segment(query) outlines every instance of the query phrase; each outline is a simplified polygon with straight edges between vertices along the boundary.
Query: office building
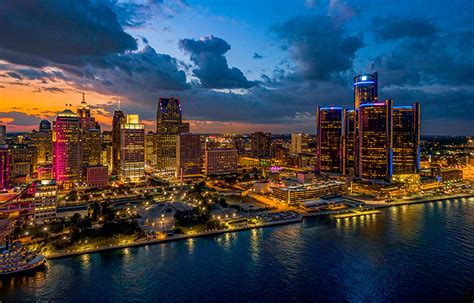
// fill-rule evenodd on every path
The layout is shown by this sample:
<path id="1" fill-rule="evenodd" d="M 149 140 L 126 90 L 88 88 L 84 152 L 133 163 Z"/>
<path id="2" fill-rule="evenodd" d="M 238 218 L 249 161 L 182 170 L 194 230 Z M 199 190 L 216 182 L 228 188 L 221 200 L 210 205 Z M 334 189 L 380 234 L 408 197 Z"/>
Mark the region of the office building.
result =
<path id="1" fill-rule="evenodd" d="M 358 164 L 359 168 L 358 173 L 360 178 L 367 179 L 377 179 L 389 181 L 391 178 L 392 170 L 392 101 L 388 99 L 384 102 L 371 103 L 361 104 L 358 111 L 359 117 L 359 145 Z"/>
<path id="2" fill-rule="evenodd" d="M 356 168 L 356 156 L 355 158 L 356 150 L 356 123 L 355 125 L 357 112 L 356 110 L 346 110 L 344 130 L 344 154 L 343 158 L 345 162 L 344 164 L 345 168 L 345 174 L 351 176 L 355 176 Z"/>
<path id="3" fill-rule="evenodd" d="M 157 141 L 156 134 L 151 131 L 150 131 L 146 133 L 145 138 L 145 162 L 147 166 L 152 168 L 156 168 L 157 164 Z"/>
<path id="4" fill-rule="evenodd" d="M 54 179 L 44 179 L 46 180 L 34 181 L 32 184 L 33 189 L 32 189 L 34 197 L 33 199 L 34 203 L 34 221 L 37 223 L 42 223 L 46 220 L 55 219 L 57 212 L 57 192 L 58 188 Z"/>
<path id="5" fill-rule="evenodd" d="M 171 97 L 172 98 L 159 98 L 157 112 L 157 129 L 156 133 L 157 141 L 157 169 L 164 171 L 176 171 L 176 148 L 177 136 L 180 134 L 189 132 L 189 123 L 183 123 L 182 118 L 182 111 L 180 99 Z"/>
<path id="6" fill-rule="evenodd" d="M 9 146 L 11 158 L 11 179 L 16 183 L 26 183 L 26 177 L 28 176 L 37 170 L 37 151 L 36 147 L 25 145 L 27 144 L 14 144 Z"/>
<path id="7" fill-rule="evenodd" d="M 139 123 L 139 115 L 126 115 L 126 123 L 121 125 L 121 133 L 120 140 L 121 144 L 120 153 L 120 177 L 123 181 L 136 182 L 142 181 L 145 177 L 145 132 L 144 124 Z"/>
<path id="8" fill-rule="evenodd" d="M 0 145 L 0 190 L 4 190 L 9 187 L 10 183 L 11 169 L 11 157 L 10 152 L 7 145 Z"/>
<path id="9" fill-rule="evenodd" d="M 343 146 L 343 122 L 345 118 L 344 115 L 345 111 L 340 107 L 318 107 L 317 114 L 317 171 L 324 173 L 335 173 L 342 174 L 344 171 Z"/>
<path id="10" fill-rule="evenodd" d="M 378 103 L 378 73 L 374 73 L 372 74 L 365 74 L 354 77 L 354 108 L 357 109 L 361 104 L 374 103 Z"/>
<path id="11" fill-rule="evenodd" d="M 197 134 L 187 133 L 183 133 L 177 136 L 176 155 L 176 176 L 181 178 L 199 175 L 203 174 L 202 173 L 202 160 L 203 152 L 202 154 L 201 136 Z"/>
<path id="12" fill-rule="evenodd" d="M 273 155 L 272 150 L 272 137 L 271 133 L 260 132 L 256 132 L 252 134 L 251 135 L 251 153 L 253 157 L 260 159 L 271 159 Z"/>
<path id="13" fill-rule="evenodd" d="M 53 177 L 58 185 L 66 188 L 70 188 L 76 183 L 80 182 L 81 168 L 81 142 L 80 138 L 81 134 L 80 129 L 80 123 L 77 115 L 70 110 L 67 109 L 58 114 L 55 121 L 53 121 L 52 142 L 52 152 L 53 156 L 52 161 Z"/>
<path id="14" fill-rule="evenodd" d="M 6 144 L 6 125 L 0 125 L 0 145 Z"/>
<path id="15" fill-rule="evenodd" d="M 108 175 L 108 169 L 106 166 L 98 165 L 96 166 L 89 166 L 85 167 L 85 181 L 86 185 L 90 188 L 102 188 L 107 186 L 109 180 Z"/>
<path id="16" fill-rule="evenodd" d="M 121 145 L 121 127 L 126 121 L 125 114 L 120 109 L 120 103 L 116 111 L 115 110 L 112 122 L 112 174 L 117 176 L 120 172 L 121 167 L 120 163 Z"/>
<path id="17" fill-rule="evenodd" d="M 236 174 L 238 166 L 238 153 L 237 149 L 231 148 L 227 148 L 223 149 L 205 149 L 205 175 L 221 175 Z"/>
<path id="18" fill-rule="evenodd" d="M 416 103 L 411 106 L 393 106 L 392 123 L 392 136 L 393 158 L 393 174 L 416 174 L 419 170 L 420 157 L 419 153 L 420 137 L 420 105 Z"/>
<path id="19" fill-rule="evenodd" d="M 39 131 L 33 131 L 30 135 L 30 145 L 35 147 L 37 150 L 37 160 L 38 164 L 43 165 L 41 164 L 51 163 L 52 159 L 52 140 L 51 123 L 46 120 L 42 120 L 39 125 Z"/>

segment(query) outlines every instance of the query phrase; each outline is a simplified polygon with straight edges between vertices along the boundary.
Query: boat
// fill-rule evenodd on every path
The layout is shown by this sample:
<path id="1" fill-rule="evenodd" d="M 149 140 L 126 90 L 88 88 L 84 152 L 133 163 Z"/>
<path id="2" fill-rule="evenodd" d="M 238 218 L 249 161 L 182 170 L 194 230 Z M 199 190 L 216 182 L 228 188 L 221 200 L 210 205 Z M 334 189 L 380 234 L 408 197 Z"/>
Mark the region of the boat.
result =
<path id="1" fill-rule="evenodd" d="M 17 274 L 38 269 L 44 266 L 46 259 L 43 255 L 39 254 L 34 251 L 28 249 L 27 247 L 23 246 L 18 242 L 11 244 L 7 241 L 6 245 L 0 247 L 0 277 L 5 277 L 11 275 Z"/>

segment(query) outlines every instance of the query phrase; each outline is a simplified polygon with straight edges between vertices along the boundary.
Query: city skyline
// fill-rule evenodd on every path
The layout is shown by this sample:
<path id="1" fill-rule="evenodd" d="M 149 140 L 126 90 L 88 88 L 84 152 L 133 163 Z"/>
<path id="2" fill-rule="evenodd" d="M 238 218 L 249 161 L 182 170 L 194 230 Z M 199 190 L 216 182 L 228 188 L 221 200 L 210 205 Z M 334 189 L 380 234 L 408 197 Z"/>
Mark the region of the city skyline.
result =
<path id="1" fill-rule="evenodd" d="M 423 1 L 393 4 L 355 3 L 332 1 L 300 1 L 272 4 L 263 1 L 252 7 L 235 2 L 211 5 L 207 2 L 182 1 L 76 1 L 71 6 L 55 0 L 33 10 L 30 2 L 18 1 L 0 5 L 0 52 L 0 124 L 6 124 L 8 132 L 32 131 L 43 118 L 51 121 L 68 103 L 78 107 L 84 93 L 94 115 L 104 130 L 110 130 L 114 110 L 119 99 L 124 112 L 138 114 L 147 130 L 155 130 L 155 113 L 157 97 L 180 97 L 184 109 L 184 119 L 197 133 L 250 133 L 258 131 L 277 133 L 316 133 L 315 114 L 317 107 L 334 105 L 352 108 L 352 77 L 357 74 L 379 72 L 379 100 L 392 99 L 397 104 L 421 103 L 421 135 L 472 135 L 472 104 L 474 97 L 471 71 L 474 64 L 471 51 L 473 30 L 468 15 L 472 3 L 461 1 L 444 8 L 441 1 L 425 6 Z M 63 16 L 76 21 L 63 23 L 61 30 L 48 21 Z M 108 37 L 91 47 L 85 40 L 103 35 Z M 26 38 L 35 44 L 35 51 L 24 46 Z M 413 12 L 423 6 L 423 15 Z"/>

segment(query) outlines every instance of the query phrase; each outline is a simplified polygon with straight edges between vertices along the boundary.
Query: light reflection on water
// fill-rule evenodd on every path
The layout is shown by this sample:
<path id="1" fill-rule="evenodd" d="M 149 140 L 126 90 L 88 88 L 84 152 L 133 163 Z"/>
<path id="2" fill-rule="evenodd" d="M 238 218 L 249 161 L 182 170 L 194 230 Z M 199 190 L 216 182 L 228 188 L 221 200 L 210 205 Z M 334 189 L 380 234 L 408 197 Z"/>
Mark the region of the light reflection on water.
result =
<path id="1" fill-rule="evenodd" d="M 72 301 L 80 301 L 86 298 L 90 301 L 179 301 L 183 302 L 218 301 L 238 302 L 252 301 L 263 302 L 286 301 L 296 302 L 315 301 L 337 301 L 472 301 L 474 293 L 474 210 L 467 198 L 449 201 L 384 209 L 381 214 L 336 221 L 328 218 L 313 218 L 298 224 L 245 231 L 183 241 L 50 261 L 51 265 L 45 270 L 26 276 L 1 281 L 0 301 L 62 301 L 66 298 Z"/>

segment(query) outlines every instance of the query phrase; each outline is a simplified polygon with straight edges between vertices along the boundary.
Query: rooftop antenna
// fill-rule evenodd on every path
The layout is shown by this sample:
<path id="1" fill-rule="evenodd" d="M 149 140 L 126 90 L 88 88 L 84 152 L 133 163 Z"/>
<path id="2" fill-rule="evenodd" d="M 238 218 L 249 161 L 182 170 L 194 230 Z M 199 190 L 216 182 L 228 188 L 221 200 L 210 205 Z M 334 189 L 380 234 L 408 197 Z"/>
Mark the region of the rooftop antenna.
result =
<path id="1" fill-rule="evenodd" d="M 120 108 L 121 102 L 119 98 L 117 106 L 117 110 L 120 111 Z"/>
<path id="2" fill-rule="evenodd" d="M 85 93 L 82 93 L 82 102 L 86 103 L 85 102 Z"/>

